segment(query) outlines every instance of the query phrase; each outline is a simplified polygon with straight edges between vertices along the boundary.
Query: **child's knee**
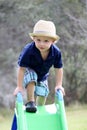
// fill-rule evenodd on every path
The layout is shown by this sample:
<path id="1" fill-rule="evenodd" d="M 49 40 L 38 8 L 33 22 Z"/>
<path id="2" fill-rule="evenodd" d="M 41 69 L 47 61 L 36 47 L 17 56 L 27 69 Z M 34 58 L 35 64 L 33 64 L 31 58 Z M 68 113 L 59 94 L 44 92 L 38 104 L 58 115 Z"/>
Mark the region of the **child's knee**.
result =
<path id="1" fill-rule="evenodd" d="M 38 96 L 47 97 L 49 93 L 49 91 L 48 84 L 43 83 L 45 82 L 39 82 L 41 83 L 37 83 L 37 85 L 35 87 L 35 95 Z"/>
<path id="2" fill-rule="evenodd" d="M 26 87 L 31 84 L 36 84 L 37 82 L 37 74 L 31 69 L 27 70 L 29 69 L 27 69 L 24 76 L 23 86 Z"/>

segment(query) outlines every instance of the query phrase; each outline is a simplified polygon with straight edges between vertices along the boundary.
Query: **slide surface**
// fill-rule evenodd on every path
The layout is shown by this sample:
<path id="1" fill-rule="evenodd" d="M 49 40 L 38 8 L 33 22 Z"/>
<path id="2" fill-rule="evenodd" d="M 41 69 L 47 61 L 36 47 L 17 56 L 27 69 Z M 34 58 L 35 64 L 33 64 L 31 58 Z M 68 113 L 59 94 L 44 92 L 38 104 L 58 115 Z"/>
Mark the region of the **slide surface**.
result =
<path id="1" fill-rule="evenodd" d="M 25 111 L 25 107 L 23 103 L 23 99 L 21 93 L 18 93 L 17 97 L 16 102 L 15 114 L 17 122 L 17 130 L 68 130 L 67 125 L 65 110 L 63 96 L 61 91 L 59 90 L 58 90 L 55 95 L 55 103 L 53 104 L 48 105 L 40 106 L 37 107 L 37 112 L 35 113 L 29 113 Z"/>

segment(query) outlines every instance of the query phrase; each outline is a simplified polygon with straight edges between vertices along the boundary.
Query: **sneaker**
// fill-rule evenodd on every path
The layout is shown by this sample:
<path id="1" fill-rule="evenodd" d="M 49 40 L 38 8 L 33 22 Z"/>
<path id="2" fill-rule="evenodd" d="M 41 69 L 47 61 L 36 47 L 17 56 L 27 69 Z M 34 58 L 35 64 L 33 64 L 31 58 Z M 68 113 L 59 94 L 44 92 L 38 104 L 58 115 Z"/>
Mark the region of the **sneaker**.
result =
<path id="1" fill-rule="evenodd" d="M 35 113 L 37 110 L 35 103 L 36 102 L 31 101 L 29 102 L 25 105 L 26 107 L 26 112 L 28 112 Z"/>

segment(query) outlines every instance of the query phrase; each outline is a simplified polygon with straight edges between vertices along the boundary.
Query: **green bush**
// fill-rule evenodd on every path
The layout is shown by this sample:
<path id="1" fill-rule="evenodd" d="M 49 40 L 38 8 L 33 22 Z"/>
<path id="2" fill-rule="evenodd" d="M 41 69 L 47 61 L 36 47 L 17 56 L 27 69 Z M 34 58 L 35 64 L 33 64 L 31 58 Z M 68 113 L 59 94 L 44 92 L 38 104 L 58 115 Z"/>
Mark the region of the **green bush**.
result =
<path id="1" fill-rule="evenodd" d="M 68 103 L 72 101 L 72 100 L 75 101 L 77 100 L 83 102 L 87 102 L 87 88 L 86 90 L 87 84 L 87 59 L 86 61 L 87 57 L 86 53 L 87 51 L 87 46 L 82 44 L 83 45 L 74 44 L 72 45 L 65 45 L 65 50 L 67 51 L 62 50 L 63 52 L 64 69 L 64 81 L 63 83 L 66 90 L 66 102 Z"/>

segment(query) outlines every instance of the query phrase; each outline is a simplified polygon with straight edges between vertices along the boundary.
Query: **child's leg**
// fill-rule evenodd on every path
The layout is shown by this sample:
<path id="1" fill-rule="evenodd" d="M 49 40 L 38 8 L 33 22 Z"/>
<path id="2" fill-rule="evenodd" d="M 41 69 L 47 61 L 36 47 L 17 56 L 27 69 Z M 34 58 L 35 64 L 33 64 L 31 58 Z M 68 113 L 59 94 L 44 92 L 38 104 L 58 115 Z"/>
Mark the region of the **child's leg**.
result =
<path id="1" fill-rule="evenodd" d="M 30 101 L 34 101 L 34 96 L 35 86 L 35 82 L 30 82 L 27 86 L 27 95 L 28 103 Z"/>
<path id="2" fill-rule="evenodd" d="M 36 104 L 40 106 L 41 105 L 45 105 L 46 100 L 49 93 L 48 82 L 47 80 L 39 82 L 36 84 L 35 91 L 35 95 L 37 96 L 36 99 Z"/>
<path id="3" fill-rule="evenodd" d="M 36 101 L 36 105 L 39 106 L 45 105 L 46 99 L 46 97 L 42 96 L 37 96 Z"/>
<path id="4" fill-rule="evenodd" d="M 29 112 L 36 112 L 37 109 L 34 101 L 34 96 L 35 86 L 37 82 L 37 74 L 33 71 L 35 70 L 33 70 L 29 68 L 28 68 L 25 73 L 24 78 L 24 86 L 27 90 L 28 103 L 27 101 L 26 106 L 26 111 Z"/>

